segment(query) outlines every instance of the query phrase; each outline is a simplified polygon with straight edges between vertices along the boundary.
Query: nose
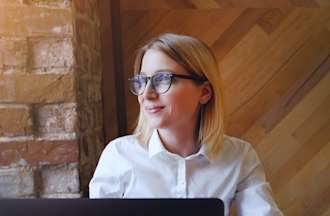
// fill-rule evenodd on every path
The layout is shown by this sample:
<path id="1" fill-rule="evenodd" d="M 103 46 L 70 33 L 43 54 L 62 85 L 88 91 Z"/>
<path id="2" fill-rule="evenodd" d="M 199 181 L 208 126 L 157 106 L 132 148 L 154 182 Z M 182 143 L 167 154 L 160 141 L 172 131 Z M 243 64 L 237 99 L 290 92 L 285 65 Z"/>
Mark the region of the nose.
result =
<path id="1" fill-rule="evenodd" d="M 143 93 L 143 96 L 147 99 L 153 99 L 158 97 L 158 93 L 155 90 L 151 83 L 151 80 L 149 80 L 146 85 L 145 89 Z"/>

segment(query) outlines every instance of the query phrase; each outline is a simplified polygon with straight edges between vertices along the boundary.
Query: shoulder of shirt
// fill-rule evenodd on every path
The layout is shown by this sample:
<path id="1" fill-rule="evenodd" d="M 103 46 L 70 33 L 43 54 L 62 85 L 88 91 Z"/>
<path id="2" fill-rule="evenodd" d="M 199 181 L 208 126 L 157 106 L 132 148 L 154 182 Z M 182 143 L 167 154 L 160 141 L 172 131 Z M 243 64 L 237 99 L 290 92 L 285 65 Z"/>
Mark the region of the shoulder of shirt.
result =
<path id="1" fill-rule="evenodd" d="M 229 164 L 232 166 L 236 166 L 240 167 L 244 161 L 248 158 L 254 157 L 255 153 L 255 152 L 251 144 L 248 142 L 239 138 L 230 136 L 225 134 L 223 144 L 223 149 L 221 153 L 218 157 L 214 159 L 213 163 L 216 164 L 223 164 L 227 165 Z"/>
<path id="2" fill-rule="evenodd" d="M 227 135 L 225 135 L 224 138 L 224 151 L 236 152 L 239 154 L 245 154 L 250 151 L 252 150 L 253 152 L 253 148 L 252 145 L 248 142 L 242 139 L 235 137 Z"/>
<path id="3" fill-rule="evenodd" d="M 130 149 L 137 146 L 138 144 L 138 140 L 136 135 L 134 134 L 130 135 L 119 137 L 109 142 L 104 151 L 116 151 L 116 152 L 124 150 Z"/>
<path id="4" fill-rule="evenodd" d="M 111 144 L 122 145 L 126 143 L 137 142 L 138 140 L 137 141 L 137 136 L 134 134 L 130 134 L 132 135 L 127 135 L 120 137 L 117 138 L 109 142 L 111 143 L 108 144 Z"/>

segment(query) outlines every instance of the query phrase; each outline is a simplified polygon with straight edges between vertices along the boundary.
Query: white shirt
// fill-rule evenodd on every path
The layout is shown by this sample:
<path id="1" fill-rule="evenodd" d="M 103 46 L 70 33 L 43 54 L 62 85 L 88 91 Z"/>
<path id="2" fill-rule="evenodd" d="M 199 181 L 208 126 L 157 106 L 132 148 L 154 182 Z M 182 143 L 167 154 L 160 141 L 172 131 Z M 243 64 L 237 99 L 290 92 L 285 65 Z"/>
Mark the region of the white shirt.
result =
<path id="1" fill-rule="evenodd" d="M 225 205 L 225 215 L 229 215 L 230 204 L 235 198 L 238 215 L 282 215 L 272 198 L 269 185 L 265 180 L 263 168 L 255 152 L 249 143 L 233 137 L 225 136 L 223 153 L 218 158 L 210 160 L 207 156 L 203 145 L 197 153 L 184 158 L 180 156 L 169 152 L 164 148 L 156 130 L 150 139 L 148 149 L 143 148 L 135 135 L 125 136 L 114 140 L 105 148 L 101 156 L 93 177 L 89 185 L 90 198 L 199 198 L 206 197 L 219 198 L 223 200 Z"/>

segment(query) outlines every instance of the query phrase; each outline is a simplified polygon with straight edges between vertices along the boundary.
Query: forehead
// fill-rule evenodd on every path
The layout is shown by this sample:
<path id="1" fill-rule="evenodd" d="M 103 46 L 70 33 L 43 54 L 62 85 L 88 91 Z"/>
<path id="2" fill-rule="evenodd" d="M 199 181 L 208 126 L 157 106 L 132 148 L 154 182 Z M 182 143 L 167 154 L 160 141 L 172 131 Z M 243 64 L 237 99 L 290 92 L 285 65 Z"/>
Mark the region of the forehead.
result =
<path id="1" fill-rule="evenodd" d="M 173 59 L 171 58 L 163 52 L 159 50 L 155 49 L 150 49 L 148 50 L 147 50 L 142 59 L 141 66 L 141 70 L 140 72 L 147 75 L 151 75 L 157 72 L 157 71 L 166 70 L 181 74 L 185 74 L 185 72 L 184 68 L 180 65 Z"/>

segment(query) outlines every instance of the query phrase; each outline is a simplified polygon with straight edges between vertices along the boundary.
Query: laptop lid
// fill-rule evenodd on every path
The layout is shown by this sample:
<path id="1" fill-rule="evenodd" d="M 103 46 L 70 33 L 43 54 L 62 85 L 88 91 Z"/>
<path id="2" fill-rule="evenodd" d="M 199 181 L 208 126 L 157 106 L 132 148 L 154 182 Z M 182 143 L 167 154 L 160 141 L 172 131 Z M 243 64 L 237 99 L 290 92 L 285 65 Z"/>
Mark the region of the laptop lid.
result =
<path id="1" fill-rule="evenodd" d="M 197 216 L 205 215 L 212 216 L 220 216 L 224 215 L 224 206 L 222 201 L 218 199 L 209 198 L 203 199 L 0 199 L 0 216 L 73 216 L 77 215 L 82 216 L 138 216 L 184 216 L 182 215 Z"/>

